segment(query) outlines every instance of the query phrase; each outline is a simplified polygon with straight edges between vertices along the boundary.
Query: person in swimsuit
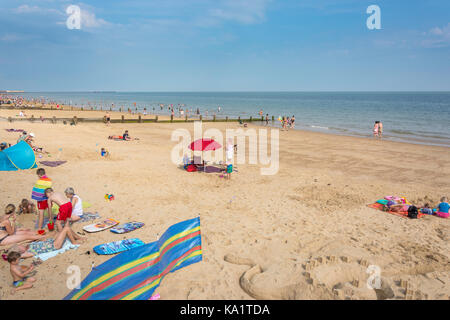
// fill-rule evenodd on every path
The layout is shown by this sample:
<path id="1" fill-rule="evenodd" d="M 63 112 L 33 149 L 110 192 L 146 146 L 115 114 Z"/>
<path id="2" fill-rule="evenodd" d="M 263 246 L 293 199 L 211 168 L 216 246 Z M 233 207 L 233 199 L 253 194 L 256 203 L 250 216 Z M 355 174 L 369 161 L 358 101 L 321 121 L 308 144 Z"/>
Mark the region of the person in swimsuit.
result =
<path id="1" fill-rule="evenodd" d="M 290 127 L 293 128 L 295 127 L 295 116 L 293 115 L 291 119 L 291 123 Z"/>
<path id="2" fill-rule="evenodd" d="M 13 251 L 7 255 L 7 260 L 10 264 L 10 272 L 12 276 L 13 280 L 12 284 L 14 288 L 11 293 L 13 294 L 17 291 L 31 288 L 36 280 L 28 275 L 35 269 L 33 265 L 28 266 L 23 266 L 19 265 L 21 254 L 17 252 Z"/>
<path id="3" fill-rule="evenodd" d="M 110 115 L 108 112 L 105 117 L 106 117 L 106 124 L 107 126 L 111 124 L 110 120 L 111 121 Z"/>
<path id="4" fill-rule="evenodd" d="M 375 121 L 375 123 L 373 129 L 373 134 L 374 138 L 378 137 L 379 131 L 379 121 Z"/>
<path id="5" fill-rule="evenodd" d="M 377 121 L 379 122 L 378 125 L 378 135 L 381 140 L 382 137 L 383 129 L 383 125 L 381 121 Z"/>
<path id="6" fill-rule="evenodd" d="M 8 204 L 5 209 L 5 215 L 0 218 L 0 245 L 8 245 L 17 243 L 28 240 L 31 241 L 39 240 L 44 238 L 44 236 L 40 235 L 33 231 L 29 229 L 21 228 L 16 228 L 15 219 L 16 221 L 16 216 L 15 212 L 16 208 L 13 204 Z"/>

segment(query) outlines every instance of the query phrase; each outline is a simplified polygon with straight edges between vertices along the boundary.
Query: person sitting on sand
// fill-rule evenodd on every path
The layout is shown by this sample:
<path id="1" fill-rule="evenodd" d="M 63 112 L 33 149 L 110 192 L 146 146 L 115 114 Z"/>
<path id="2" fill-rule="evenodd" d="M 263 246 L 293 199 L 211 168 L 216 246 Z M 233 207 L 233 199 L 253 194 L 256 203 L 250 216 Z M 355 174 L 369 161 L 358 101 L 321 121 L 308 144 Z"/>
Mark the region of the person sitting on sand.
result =
<path id="1" fill-rule="evenodd" d="M 36 208 L 35 204 L 26 199 L 22 199 L 22 200 L 18 208 L 18 214 L 36 214 Z"/>
<path id="2" fill-rule="evenodd" d="M 101 156 L 103 157 L 107 157 L 109 156 L 109 152 L 104 148 L 101 148 Z"/>
<path id="3" fill-rule="evenodd" d="M 82 200 L 79 196 L 75 194 L 74 190 L 72 187 L 68 187 L 67 189 L 66 187 L 65 193 L 66 197 L 71 201 L 72 207 L 72 213 L 70 219 L 73 222 L 80 220 L 83 214 Z"/>
<path id="4" fill-rule="evenodd" d="M 36 280 L 28 275 L 33 272 L 34 268 L 33 264 L 27 267 L 28 266 L 23 266 L 19 265 L 20 260 L 22 255 L 18 252 L 12 251 L 7 255 L 7 260 L 10 264 L 10 272 L 12 276 L 13 280 L 12 284 L 14 288 L 11 293 L 13 293 L 20 290 L 27 289 L 31 288 Z"/>
<path id="5" fill-rule="evenodd" d="M 129 135 L 128 130 L 125 130 L 124 134 L 122 135 L 123 139 L 124 140 L 128 141 L 132 140 L 130 136 Z"/>
<path id="6" fill-rule="evenodd" d="M 16 217 L 15 210 L 16 212 L 16 207 L 12 204 L 8 204 L 5 209 L 5 215 L 2 217 L 0 217 L 0 245 L 8 245 L 18 243 L 24 241 L 33 241 L 42 239 L 45 237 L 29 229 L 17 228 L 15 223 Z"/>
<path id="7" fill-rule="evenodd" d="M 425 203 L 423 207 L 424 208 L 421 208 L 420 212 L 424 214 L 432 215 L 433 214 L 433 210 L 430 208 L 429 203 Z"/>
<path id="8" fill-rule="evenodd" d="M 16 143 L 19 143 L 21 141 L 25 141 L 25 140 L 28 136 L 27 132 L 25 131 L 23 131 L 19 138 L 18 138 Z"/>
<path id="9" fill-rule="evenodd" d="M 11 145 L 5 142 L 1 142 L 3 143 L 0 143 L 0 151 L 2 151 L 6 149 L 11 146 Z"/>
<path id="10" fill-rule="evenodd" d="M 441 203 L 437 206 L 437 210 L 436 214 L 440 217 L 447 218 L 449 217 L 449 214 L 450 206 L 448 202 L 447 197 L 443 196 L 440 200 Z"/>

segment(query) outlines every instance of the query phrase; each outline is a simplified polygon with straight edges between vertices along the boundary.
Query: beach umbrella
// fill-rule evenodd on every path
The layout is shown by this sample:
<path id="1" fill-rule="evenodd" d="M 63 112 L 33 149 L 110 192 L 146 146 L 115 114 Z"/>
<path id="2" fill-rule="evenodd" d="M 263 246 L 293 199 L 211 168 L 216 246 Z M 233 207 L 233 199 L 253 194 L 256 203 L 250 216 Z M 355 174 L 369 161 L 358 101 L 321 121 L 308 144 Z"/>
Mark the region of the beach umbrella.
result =
<path id="1" fill-rule="evenodd" d="M 206 151 L 211 151 L 216 150 L 222 148 L 222 147 L 219 143 L 212 139 L 204 138 L 203 139 L 199 139 L 193 142 L 189 145 L 189 148 L 193 151 L 202 151 L 202 159 L 203 157 L 203 152 Z M 204 169 L 205 171 L 205 165 L 204 167 L 203 165 Z"/>
<path id="2" fill-rule="evenodd" d="M 219 143 L 212 139 L 211 139 L 205 138 L 207 139 L 199 139 L 193 142 L 189 145 L 189 148 L 194 151 L 211 151 L 219 149 L 222 147 Z"/>

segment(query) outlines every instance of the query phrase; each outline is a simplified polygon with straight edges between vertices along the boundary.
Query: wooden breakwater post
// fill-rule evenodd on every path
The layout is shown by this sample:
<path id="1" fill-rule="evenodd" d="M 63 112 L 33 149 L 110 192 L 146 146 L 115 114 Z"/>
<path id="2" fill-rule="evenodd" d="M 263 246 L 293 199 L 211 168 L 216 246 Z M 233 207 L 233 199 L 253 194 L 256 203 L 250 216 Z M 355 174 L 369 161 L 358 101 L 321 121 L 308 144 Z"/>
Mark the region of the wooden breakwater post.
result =
<path id="1" fill-rule="evenodd" d="M 213 115 L 213 122 L 216 122 L 216 115 Z"/>
<path id="2" fill-rule="evenodd" d="M 174 116 L 172 115 L 171 114 L 170 122 L 174 122 L 173 121 Z"/>
<path id="3" fill-rule="evenodd" d="M 241 117 L 239 115 L 238 120 L 240 123 L 241 121 Z"/>
<path id="4" fill-rule="evenodd" d="M 158 115 L 156 115 L 155 120 L 155 122 L 158 122 Z"/>
<path id="5" fill-rule="evenodd" d="M 74 116 L 73 119 L 73 124 L 76 125 L 78 124 L 78 121 L 77 116 Z"/>
<path id="6" fill-rule="evenodd" d="M 261 116 L 261 122 L 265 121 L 264 120 L 264 116 Z"/>
<path id="7" fill-rule="evenodd" d="M 185 122 L 188 122 L 188 117 L 189 116 L 185 115 Z"/>
<path id="8" fill-rule="evenodd" d="M 200 115 L 199 120 L 202 121 L 202 115 Z"/>
<path id="9" fill-rule="evenodd" d="M 124 115 L 122 115 L 121 118 L 121 123 L 124 123 L 125 122 Z"/>
<path id="10" fill-rule="evenodd" d="M 56 124 L 56 116 L 53 116 L 52 121 L 53 124 Z"/>
<path id="11" fill-rule="evenodd" d="M 227 115 L 225 121 L 228 122 L 228 117 Z"/>
<path id="12" fill-rule="evenodd" d="M 139 123 L 142 123 L 142 119 L 141 115 L 139 115 L 138 120 Z"/>
<path id="13" fill-rule="evenodd" d="M 34 119 L 35 121 L 34 115 L 31 115 L 30 121 L 33 122 L 34 122 Z"/>
<path id="14" fill-rule="evenodd" d="M 81 107 L 81 111 L 84 111 L 84 107 Z"/>
<path id="15" fill-rule="evenodd" d="M 251 115 L 249 121 L 250 122 L 254 121 L 253 120 Z"/>
<path id="16" fill-rule="evenodd" d="M 274 116 L 272 116 L 272 122 L 274 122 Z"/>
<path id="17" fill-rule="evenodd" d="M 8 120 L 10 122 L 12 122 L 12 119 L 9 115 Z"/>

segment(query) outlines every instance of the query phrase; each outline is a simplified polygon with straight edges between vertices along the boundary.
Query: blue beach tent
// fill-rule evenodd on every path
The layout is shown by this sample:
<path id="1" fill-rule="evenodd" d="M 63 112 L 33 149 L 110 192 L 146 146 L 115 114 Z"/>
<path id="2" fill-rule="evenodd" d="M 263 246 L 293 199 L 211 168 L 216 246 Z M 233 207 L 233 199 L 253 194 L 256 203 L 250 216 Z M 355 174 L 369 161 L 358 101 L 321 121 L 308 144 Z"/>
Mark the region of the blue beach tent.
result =
<path id="1" fill-rule="evenodd" d="M 25 141 L 22 141 L 17 144 L 10 147 L 0 152 L 0 171 L 13 171 L 30 169 L 37 168 L 35 154 L 33 150 Z"/>

